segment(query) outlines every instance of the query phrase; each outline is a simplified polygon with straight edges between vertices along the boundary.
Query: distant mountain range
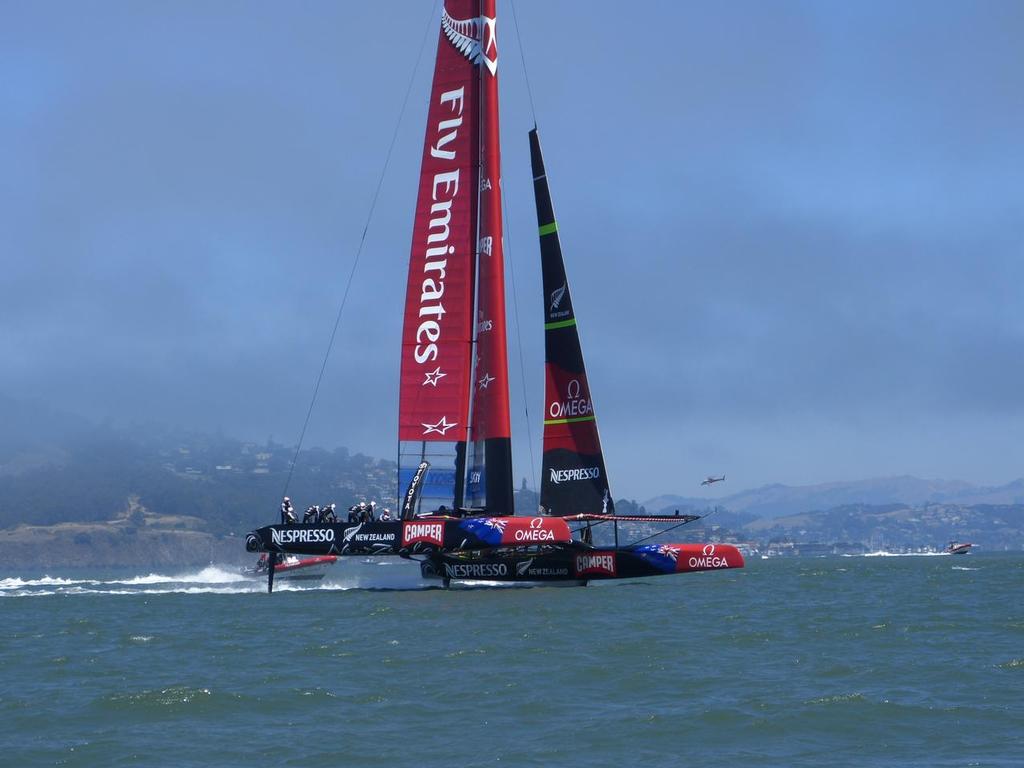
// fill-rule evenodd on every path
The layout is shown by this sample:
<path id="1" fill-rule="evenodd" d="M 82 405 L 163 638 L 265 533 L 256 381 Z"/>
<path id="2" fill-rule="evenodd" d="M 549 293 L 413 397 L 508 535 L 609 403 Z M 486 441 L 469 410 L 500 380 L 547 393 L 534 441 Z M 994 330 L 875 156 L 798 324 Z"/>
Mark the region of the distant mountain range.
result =
<path id="1" fill-rule="evenodd" d="M 658 496 L 643 502 L 649 512 L 707 508 L 717 506 L 732 512 L 762 518 L 774 518 L 836 508 L 851 505 L 876 505 L 899 504 L 912 506 L 933 503 L 968 505 L 1024 504 L 1024 477 L 1001 486 L 987 487 L 956 480 L 928 480 L 906 475 L 891 477 L 803 486 L 769 485 L 713 499 L 670 495 Z"/>

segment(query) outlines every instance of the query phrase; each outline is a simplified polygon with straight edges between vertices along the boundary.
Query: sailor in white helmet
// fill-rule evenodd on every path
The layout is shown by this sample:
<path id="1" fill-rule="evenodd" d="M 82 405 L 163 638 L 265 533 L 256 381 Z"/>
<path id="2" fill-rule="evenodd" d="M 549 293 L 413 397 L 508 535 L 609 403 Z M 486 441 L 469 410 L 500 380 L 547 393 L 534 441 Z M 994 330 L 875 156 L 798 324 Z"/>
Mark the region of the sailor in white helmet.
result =
<path id="1" fill-rule="evenodd" d="M 336 503 L 330 503 L 322 508 L 320 517 L 320 521 L 326 523 L 334 523 L 338 522 L 336 511 Z"/>
<path id="2" fill-rule="evenodd" d="M 291 501 L 289 497 L 285 496 L 281 504 L 281 524 L 293 524 L 297 523 L 297 519 Z"/>

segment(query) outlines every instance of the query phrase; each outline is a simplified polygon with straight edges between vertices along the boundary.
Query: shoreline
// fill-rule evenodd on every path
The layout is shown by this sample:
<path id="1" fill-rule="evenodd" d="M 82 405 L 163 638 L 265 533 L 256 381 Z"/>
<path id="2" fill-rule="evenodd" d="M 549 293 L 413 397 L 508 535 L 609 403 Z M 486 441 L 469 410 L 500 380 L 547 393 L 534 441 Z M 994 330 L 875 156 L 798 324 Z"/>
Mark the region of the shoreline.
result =
<path id="1" fill-rule="evenodd" d="M 242 565 L 251 557 L 244 550 L 244 539 L 234 536 L 219 536 L 199 531 L 127 526 L 107 523 L 65 523 L 48 526 L 21 525 L 15 528 L 0 530 L 0 546 L 3 550 L 1 570 L 20 569 L 96 567 L 131 567 L 202 566 L 212 562 Z"/>

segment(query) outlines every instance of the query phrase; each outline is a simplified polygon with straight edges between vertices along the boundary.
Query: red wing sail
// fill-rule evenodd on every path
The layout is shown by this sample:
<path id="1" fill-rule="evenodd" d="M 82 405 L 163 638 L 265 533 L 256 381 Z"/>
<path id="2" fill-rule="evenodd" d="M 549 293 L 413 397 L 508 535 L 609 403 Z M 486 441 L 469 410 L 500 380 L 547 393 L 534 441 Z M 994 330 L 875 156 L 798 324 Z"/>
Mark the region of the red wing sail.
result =
<path id="1" fill-rule="evenodd" d="M 432 464 L 422 483 L 420 499 L 426 509 L 461 503 L 465 448 L 469 424 L 469 399 L 472 362 L 474 263 L 478 209 L 480 85 L 478 74 L 479 45 L 473 43 L 473 31 L 479 27 L 479 0 L 446 0 L 439 37 L 422 160 L 409 269 L 403 329 L 399 418 L 399 488 L 405 488 L 423 459 Z"/>
<path id="2" fill-rule="evenodd" d="M 511 444 L 505 310 L 498 100 L 495 0 L 482 0 L 479 26 L 481 67 L 480 152 L 478 270 L 476 321 L 476 356 L 472 386 L 471 425 L 469 438 L 471 442 L 466 489 L 466 506 L 486 507 L 491 514 L 513 515 Z"/>
<path id="3" fill-rule="evenodd" d="M 547 514 L 568 515 L 583 513 L 614 513 L 592 399 L 590 393 L 578 332 L 537 131 L 530 131 L 531 152 L 541 249 L 545 310 L 546 371 L 542 475 L 539 504 Z"/>

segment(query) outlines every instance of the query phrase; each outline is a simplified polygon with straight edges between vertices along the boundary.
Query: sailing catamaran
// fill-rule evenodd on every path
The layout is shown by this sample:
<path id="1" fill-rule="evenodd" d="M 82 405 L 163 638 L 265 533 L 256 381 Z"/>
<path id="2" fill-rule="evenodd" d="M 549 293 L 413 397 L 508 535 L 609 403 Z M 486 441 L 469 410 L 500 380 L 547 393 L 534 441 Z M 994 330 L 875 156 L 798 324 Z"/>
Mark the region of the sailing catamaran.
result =
<path id="1" fill-rule="evenodd" d="M 619 544 L 619 522 L 682 524 L 698 519 L 695 515 L 616 516 L 614 509 L 537 131 L 529 132 L 541 248 L 545 307 L 546 372 L 542 477 L 539 515 L 514 516 L 506 333 L 499 141 L 495 0 L 446 0 L 442 13 L 414 223 L 402 341 L 399 416 L 398 482 L 406 491 L 399 520 L 355 523 L 271 525 L 249 533 L 246 542 L 248 551 L 316 555 L 395 555 L 420 560 L 423 576 L 443 580 L 587 583 L 591 579 L 614 579 L 744 566 L 741 552 L 727 544 Z M 591 527 L 611 522 L 615 535 L 614 546 L 594 547 Z M 267 589 L 272 589 L 274 570 L 272 557 Z"/>

